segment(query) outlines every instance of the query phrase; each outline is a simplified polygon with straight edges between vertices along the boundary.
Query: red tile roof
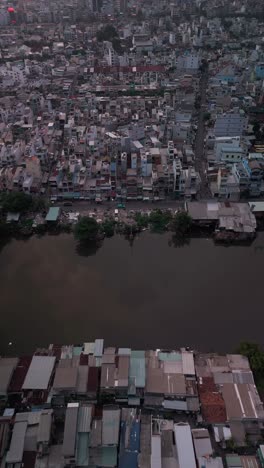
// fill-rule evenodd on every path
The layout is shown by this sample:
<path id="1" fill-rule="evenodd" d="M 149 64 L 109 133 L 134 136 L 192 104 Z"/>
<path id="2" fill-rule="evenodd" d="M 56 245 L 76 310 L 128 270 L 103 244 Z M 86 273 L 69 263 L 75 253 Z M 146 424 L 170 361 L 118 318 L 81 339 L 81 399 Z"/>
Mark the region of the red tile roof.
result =
<path id="1" fill-rule="evenodd" d="M 36 456 L 36 452 L 30 451 L 25 451 L 23 454 L 22 466 L 25 468 L 34 468 L 35 466 Z"/>
<path id="2" fill-rule="evenodd" d="M 81 354 L 80 357 L 80 359 L 79 364 L 82 365 L 86 365 L 87 367 L 88 363 L 88 355 Z"/>
<path id="3" fill-rule="evenodd" d="M 27 373 L 32 359 L 32 356 L 27 356 L 20 358 L 17 366 L 12 376 L 8 391 L 10 393 L 14 393 L 21 392 L 22 387 Z"/>
<path id="4" fill-rule="evenodd" d="M 201 406 L 201 410 L 203 418 L 207 423 L 225 423 L 227 419 L 226 409 L 224 400 L 221 394 L 218 390 L 216 386 L 212 377 L 201 378 L 202 382 L 199 383 L 198 388 L 200 398 Z"/>
<path id="5" fill-rule="evenodd" d="M 90 392 L 97 392 L 98 387 L 99 383 L 99 368 L 95 367 L 90 367 L 89 369 L 88 376 L 87 391 Z"/>

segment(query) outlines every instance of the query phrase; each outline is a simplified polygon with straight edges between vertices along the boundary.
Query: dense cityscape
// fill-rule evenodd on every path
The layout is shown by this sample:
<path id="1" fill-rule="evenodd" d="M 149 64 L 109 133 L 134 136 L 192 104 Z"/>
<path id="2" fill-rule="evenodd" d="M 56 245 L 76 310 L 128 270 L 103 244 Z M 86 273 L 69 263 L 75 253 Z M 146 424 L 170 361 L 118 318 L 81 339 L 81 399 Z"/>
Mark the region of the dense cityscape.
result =
<path id="1" fill-rule="evenodd" d="M 145 230 L 174 233 L 169 243 L 181 247 L 191 235 L 211 237 L 217 242 L 253 242 L 257 232 L 264 228 L 264 8 L 262 0 L 117 0 L 74 0 L 46 2 L 41 0 L 1 0 L 0 12 L 0 246 L 12 237 L 25 239 L 35 234 L 73 233 L 82 248 L 95 242 L 97 248 L 103 238 L 123 233 L 132 243 L 136 234 Z M 25 354 L 12 351 L 12 340 L 0 359 L 0 468 L 264 468 L 264 353 L 258 345 L 246 342 L 224 354 L 180 348 L 175 338 L 175 349 L 143 350 L 117 347 L 120 340 L 106 344 L 102 338 L 76 345 L 51 345 Z M 1 306 L 1 313 L 14 321 L 11 309 Z M 45 320 L 37 304 L 35 313 L 44 327 Z M 6 349 L 9 338 L 0 335 L 1 349 Z M 63 318 L 60 329 L 67 325 Z M 87 297 L 91 282 L 87 281 Z M 21 306 L 21 315 L 28 312 Z"/>
<path id="2" fill-rule="evenodd" d="M 46 203 L 44 212 L 27 219 L 28 224 L 44 224 L 49 205 L 74 205 L 70 222 L 77 222 L 81 211 L 87 216 L 97 217 L 89 205 L 93 203 L 109 204 L 112 218 L 116 207 L 144 202 L 148 209 L 167 201 L 209 201 L 209 205 L 200 207 L 200 211 L 219 212 L 219 228 L 233 233 L 245 223 L 235 211 L 247 213 L 250 234 L 255 231 L 254 214 L 263 215 L 263 203 L 248 205 L 247 201 L 261 199 L 264 193 L 263 150 L 263 92 L 264 67 L 263 44 L 263 7 L 261 2 L 236 1 L 230 5 L 224 2 L 159 2 L 152 5 L 135 1 L 117 1 L 102 2 L 44 3 L 7 2 L 0 10 L 1 39 L 0 92 L 0 188 L 3 194 L 28 194 L 39 197 Z M 18 220 L 17 214 L 10 210 L 1 217 L 13 223 Z M 246 204 L 240 209 L 229 210 L 228 202 Z M 59 212 L 52 207 L 51 220 L 57 219 Z"/>
<path id="3" fill-rule="evenodd" d="M 264 461 L 263 428 L 264 410 L 246 354 L 263 360 L 263 355 L 256 346 L 244 343 L 239 348 L 246 355 L 236 354 L 218 355 L 214 353 L 203 354 L 183 348 L 179 350 L 133 350 L 126 348 L 105 347 L 102 338 L 76 346 L 65 346 L 51 345 L 46 349 L 37 349 L 33 356 L 18 358 L 4 358 L 0 359 L 1 407 L 6 407 L 0 419 L 0 454 L 3 467 L 14 467 L 57 468 L 68 467 L 173 468 L 248 468 L 263 468 Z M 257 379 L 259 369 L 253 364 Z"/>

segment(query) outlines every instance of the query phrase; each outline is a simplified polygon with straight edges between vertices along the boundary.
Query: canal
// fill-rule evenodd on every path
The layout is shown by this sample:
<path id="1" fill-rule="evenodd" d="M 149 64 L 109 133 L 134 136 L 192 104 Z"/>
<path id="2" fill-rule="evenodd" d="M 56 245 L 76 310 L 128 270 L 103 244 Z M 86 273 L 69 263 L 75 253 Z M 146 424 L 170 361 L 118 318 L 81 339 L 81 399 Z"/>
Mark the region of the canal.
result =
<path id="1" fill-rule="evenodd" d="M 40 239 L 33 237 L 26 241 L 14 240 L 2 247 L 0 254 L 0 353 L 30 353 L 38 346 L 45 346 L 50 343 L 80 343 L 104 336 L 107 344 L 140 348 L 175 348 L 186 345 L 203 350 L 233 351 L 241 340 L 255 340 L 262 343 L 264 324 L 263 303 L 264 235 L 260 235 L 250 247 L 241 246 L 231 247 L 216 246 L 209 239 L 192 239 L 189 244 L 182 247 L 175 246 L 169 234 L 159 235 L 144 233 L 134 240 L 133 246 L 123 238 L 117 236 L 106 240 L 98 250 L 77 251 L 75 241 L 71 235 L 45 236 Z"/>

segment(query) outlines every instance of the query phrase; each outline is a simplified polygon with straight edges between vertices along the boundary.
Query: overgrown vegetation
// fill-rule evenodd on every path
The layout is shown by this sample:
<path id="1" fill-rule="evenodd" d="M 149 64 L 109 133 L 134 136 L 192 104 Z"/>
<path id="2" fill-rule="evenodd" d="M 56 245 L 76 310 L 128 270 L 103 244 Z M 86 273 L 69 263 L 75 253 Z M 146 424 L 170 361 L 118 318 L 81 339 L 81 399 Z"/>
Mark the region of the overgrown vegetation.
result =
<path id="1" fill-rule="evenodd" d="M 97 40 L 100 42 L 107 41 L 111 41 L 115 38 L 118 38 L 119 36 L 117 31 L 114 26 L 110 25 L 107 25 L 101 29 L 97 32 Z"/>
<path id="2" fill-rule="evenodd" d="M 172 229 L 176 234 L 178 237 L 183 238 L 190 234 L 192 222 L 192 220 L 188 213 L 184 212 L 178 212 L 174 217 L 172 221 Z"/>
<path id="3" fill-rule="evenodd" d="M 46 205 L 45 200 L 38 196 L 34 197 L 30 195 L 23 192 L 11 192 L 9 193 L 2 193 L 0 200 L 1 205 L 4 212 L 23 213 L 30 211 L 36 212 L 46 209 Z"/>
<path id="4" fill-rule="evenodd" d="M 88 217 L 82 217 L 78 222 L 75 227 L 74 232 L 75 237 L 79 242 L 84 243 L 91 241 L 95 241 L 97 238 L 99 231 L 99 226 L 97 222 L 94 218 Z"/>
<path id="5" fill-rule="evenodd" d="M 101 230 L 102 230 L 106 237 L 112 237 L 114 235 L 115 231 L 115 221 L 111 219 L 104 221 L 101 226 Z"/>
<path id="6" fill-rule="evenodd" d="M 172 220 L 172 213 L 169 211 L 162 211 L 158 209 L 152 211 L 149 216 L 149 223 L 152 231 L 155 232 L 162 232 L 167 230 L 169 226 L 169 224 Z"/>
<path id="7" fill-rule="evenodd" d="M 264 353 L 258 344 L 249 342 L 241 342 L 241 343 L 238 349 L 238 353 L 243 355 L 247 357 L 249 361 L 251 369 L 252 369 L 257 387 L 263 391 L 264 389 Z"/>

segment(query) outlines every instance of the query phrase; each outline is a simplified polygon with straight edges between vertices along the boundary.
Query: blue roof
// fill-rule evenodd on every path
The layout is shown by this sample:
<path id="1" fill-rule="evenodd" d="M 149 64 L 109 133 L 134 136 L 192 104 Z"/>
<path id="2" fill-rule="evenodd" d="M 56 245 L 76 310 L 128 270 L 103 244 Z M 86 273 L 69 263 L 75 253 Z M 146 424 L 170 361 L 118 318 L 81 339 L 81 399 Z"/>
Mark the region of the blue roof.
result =
<path id="1" fill-rule="evenodd" d="M 138 462 L 137 464 L 138 459 L 138 455 L 137 452 L 131 452 L 126 450 L 120 457 L 118 467 L 121 468 L 137 468 L 138 466 Z"/>
<path id="2" fill-rule="evenodd" d="M 134 421 L 130 430 L 129 447 L 130 450 L 133 451 L 139 451 L 140 447 L 140 425 L 139 421 Z"/>
<path id="3" fill-rule="evenodd" d="M 48 213 L 46 217 L 46 221 L 57 221 L 59 215 L 60 209 L 60 207 L 53 207 L 49 208 L 49 209 Z"/>

